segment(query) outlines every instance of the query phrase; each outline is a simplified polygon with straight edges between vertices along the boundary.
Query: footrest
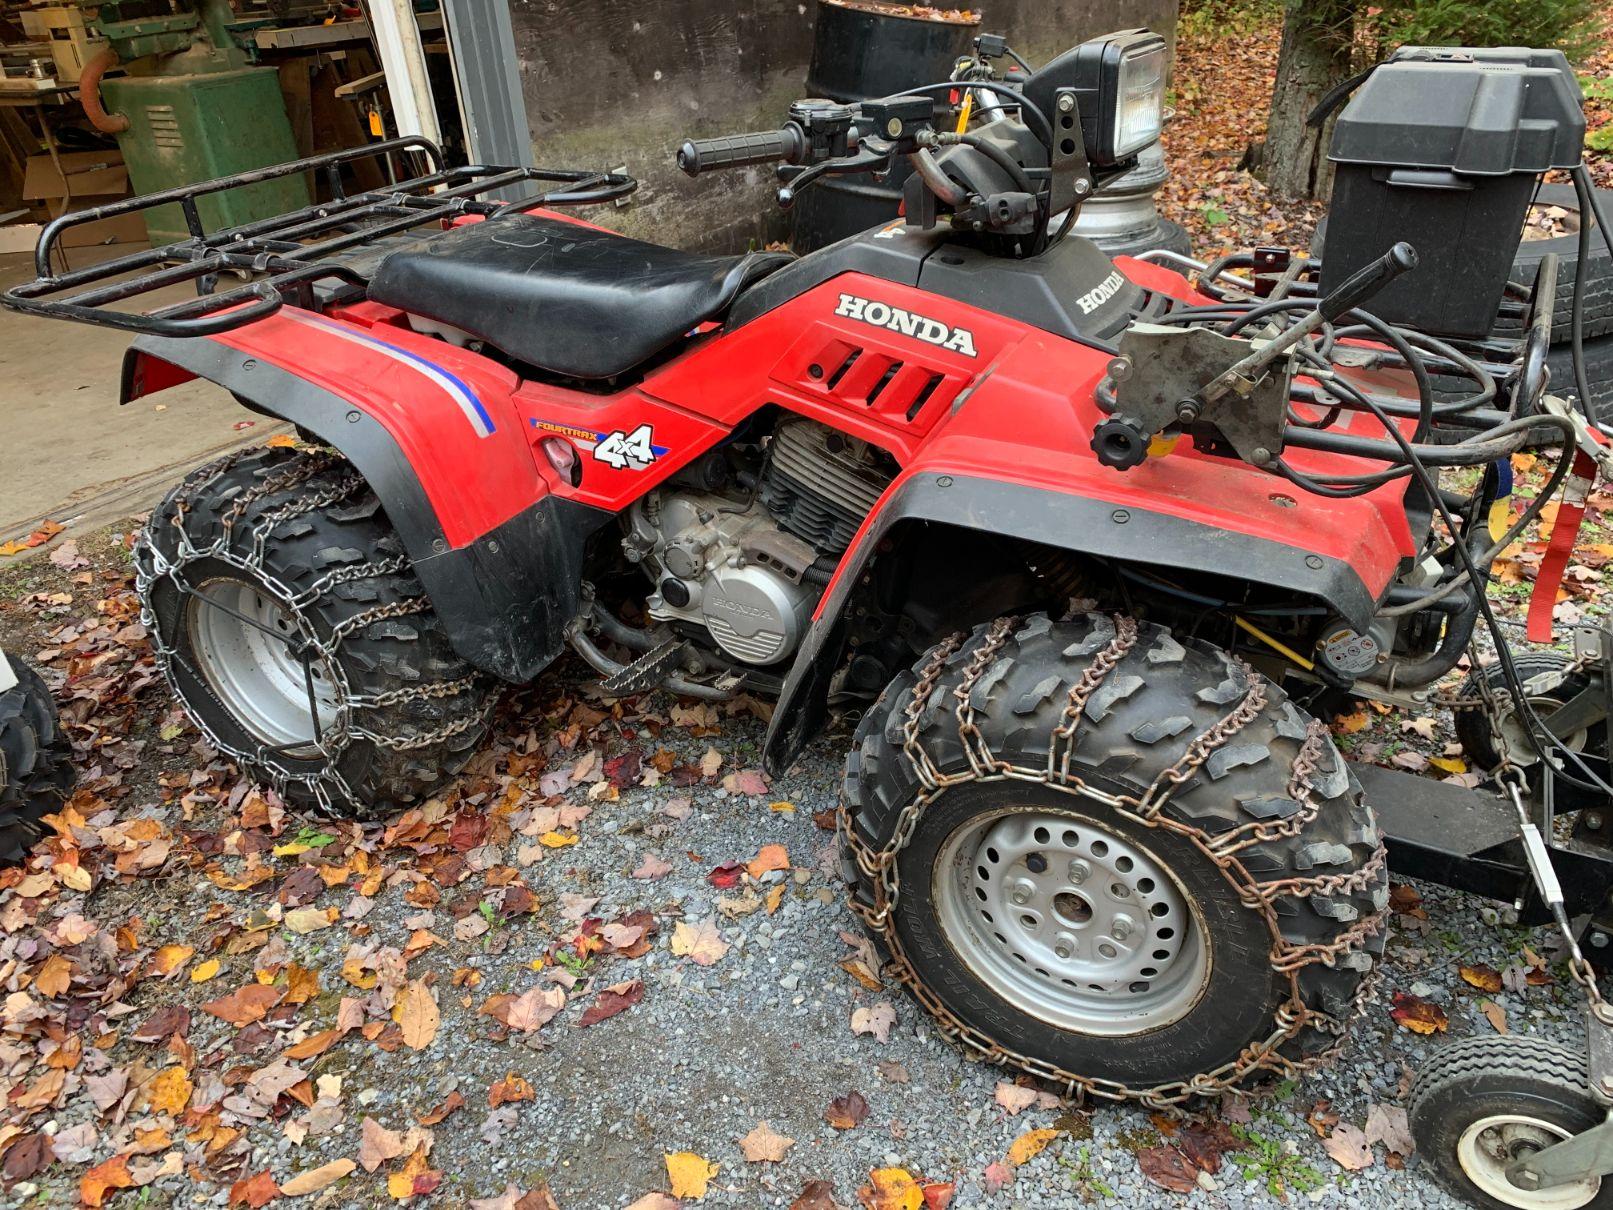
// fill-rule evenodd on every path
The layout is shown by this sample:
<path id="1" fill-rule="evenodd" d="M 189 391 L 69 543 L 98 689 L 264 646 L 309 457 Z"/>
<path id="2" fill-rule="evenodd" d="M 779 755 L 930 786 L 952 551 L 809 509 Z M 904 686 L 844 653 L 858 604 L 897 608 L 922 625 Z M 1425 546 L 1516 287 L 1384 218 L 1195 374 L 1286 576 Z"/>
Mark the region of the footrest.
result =
<path id="1" fill-rule="evenodd" d="M 611 695 L 620 696 L 648 691 L 660 685 L 665 676 L 677 668 L 685 645 L 682 640 L 674 638 L 666 641 L 645 653 L 632 663 L 600 682 L 602 690 Z"/>

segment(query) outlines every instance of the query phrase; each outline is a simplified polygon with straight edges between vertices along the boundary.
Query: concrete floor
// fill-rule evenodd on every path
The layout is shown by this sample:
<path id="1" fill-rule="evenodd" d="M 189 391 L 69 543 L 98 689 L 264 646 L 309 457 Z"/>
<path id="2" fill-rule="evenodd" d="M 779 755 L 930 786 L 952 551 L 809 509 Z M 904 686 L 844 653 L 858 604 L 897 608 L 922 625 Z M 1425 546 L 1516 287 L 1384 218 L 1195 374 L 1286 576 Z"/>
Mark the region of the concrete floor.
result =
<path id="1" fill-rule="evenodd" d="M 188 383 L 120 408 L 117 400 L 121 361 L 130 336 L 112 329 L 26 316 L 0 308 L 0 542 L 26 534 L 47 518 L 81 531 L 148 510 L 188 469 L 239 444 L 261 442 L 280 428 L 240 407 L 227 393 L 209 383 Z M 0 255 L 0 291 L 33 279 L 31 255 Z M 98 255 L 127 254 L 135 245 L 102 250 L 75 249 L 71 254 L 74 269 Z M 183 290 L 159 297 L 164 303 L 186 297 Z"/>

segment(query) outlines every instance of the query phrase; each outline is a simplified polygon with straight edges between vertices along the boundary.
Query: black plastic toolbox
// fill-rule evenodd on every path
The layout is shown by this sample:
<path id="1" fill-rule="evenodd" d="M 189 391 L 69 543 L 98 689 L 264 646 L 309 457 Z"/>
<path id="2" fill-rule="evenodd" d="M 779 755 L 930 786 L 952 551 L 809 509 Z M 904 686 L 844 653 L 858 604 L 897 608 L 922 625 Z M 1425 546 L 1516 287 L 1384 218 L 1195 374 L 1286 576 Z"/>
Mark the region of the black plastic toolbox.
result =
<path id="1" fill-rule="evenodd" d="M 1374 297 L 1370 309 L 1383 319 L 1445 336 L 1482 337 L 1490 333 L 1512 267 L 1529 201 L 1542 172 L 1580 163 L 1585 127 L 1580 87 L 1564 55 L 1556 50 L 1403 47 L 1377 68 L 1358 89 L 1337 120 L 1328 157 L 1336 166 L 1322 276 L 1324 294 L 1404 239 L 1417 249 L 1422 264 Z"/>

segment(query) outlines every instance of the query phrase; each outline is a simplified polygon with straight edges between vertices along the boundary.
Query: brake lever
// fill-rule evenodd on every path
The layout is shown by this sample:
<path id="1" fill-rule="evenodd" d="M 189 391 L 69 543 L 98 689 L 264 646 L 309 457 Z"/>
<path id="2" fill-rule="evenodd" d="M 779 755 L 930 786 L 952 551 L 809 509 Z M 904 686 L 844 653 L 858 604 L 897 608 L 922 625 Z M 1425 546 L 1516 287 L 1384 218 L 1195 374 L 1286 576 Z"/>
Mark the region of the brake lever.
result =
<path id="1" fill-rule="evenodd" d="M 826 175 L 847 175 L 888 170 L 893 154 L 887 150 L 875 150 L 864 145 L 854 156 L 828 160 L 804 169 L 790 169 L 793 175 L 789 182 L 777 190 L 777 201 L 781 209 L 790 210 L 800 193 Z M 780 175 L 787 170 L 781 166 Z"/>

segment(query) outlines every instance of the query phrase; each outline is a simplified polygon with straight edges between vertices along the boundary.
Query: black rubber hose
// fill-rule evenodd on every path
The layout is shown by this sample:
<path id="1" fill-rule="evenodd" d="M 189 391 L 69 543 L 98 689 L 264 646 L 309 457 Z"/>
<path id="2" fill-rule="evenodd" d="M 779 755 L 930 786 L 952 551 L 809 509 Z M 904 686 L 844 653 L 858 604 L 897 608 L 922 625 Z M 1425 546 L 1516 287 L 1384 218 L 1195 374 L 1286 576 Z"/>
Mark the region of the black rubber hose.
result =
<path id="1" fill-rule="evenodd" d="M 1585 370 L 1583 348 L 1583 300 L 1589 264 L 1591 222 L 1587 222 L 1587 215 L 1601 231 L 1610 251 L 1613 255 L 1613 234 L 1608 229 L 1588 173 L 1582 163 L 1573 170 L 1572 179 L 1580 205 L 1580 228 L 1578 233 L 1576 271 L 1571 303 L 1571 355 L 1576 387 L 1579 393 L 1582 408 L 1589 424 L 1596 427 L 1599 423 Z"/>

